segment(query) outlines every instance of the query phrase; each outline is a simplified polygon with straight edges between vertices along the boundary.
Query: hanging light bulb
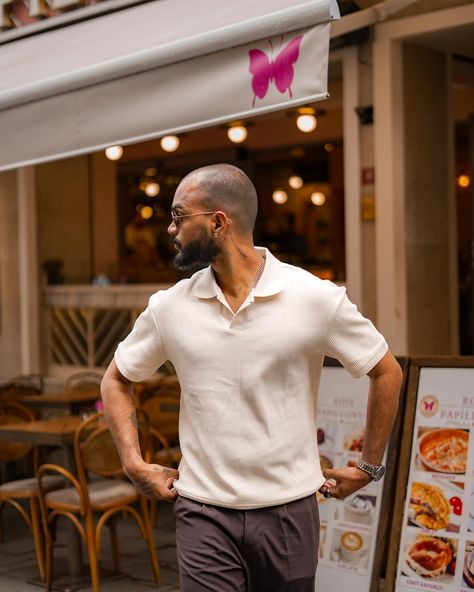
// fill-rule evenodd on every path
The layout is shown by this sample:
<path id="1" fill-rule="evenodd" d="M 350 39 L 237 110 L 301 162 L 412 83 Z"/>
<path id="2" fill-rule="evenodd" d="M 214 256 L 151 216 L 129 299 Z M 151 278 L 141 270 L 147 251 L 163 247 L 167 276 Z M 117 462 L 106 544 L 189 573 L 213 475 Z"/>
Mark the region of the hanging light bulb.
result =
<path id="1" fill-rule="evenodd" d="M 158 195 L 160 191 L 160 186 L 157 182 L 153 181 L 149 182 L 147 182 L 145 186 L 145 192 L 148 197 L 154 197 Z"/>
<path id="2" fill-rule="evenodd" d="M 117 145 L 115 146 L 111 146 L 105 149 L 105 156 L 110 160 L 114 161 L 118 160 L 122 157 L 123 153 L 123 149 L 121 145 Z"/>
<path id="3" fill-rule="evenodd" d="M 458 176 L 457 180 L 458 186 L 462 188 L 466 188 L 469 187 L 471 181 L 469 175 L 465 174 L 462 174 Z"/>
<path id="4" fill-rule="evenodd" d="M 162 149 L 167 152 L 172 152 L 176 150 L 179 146 L 180 142 L 178 137 L 174 135 L 169 135 L 162 138 L 161 137 L 160 144 Z"/>
<path id="5" fill-rule="evenodd" d="M 313 131 L 317 126 L 317 120 L 315 114 L 315 109 L 311 107 L 302 107 L 298 109 L 298 116 L 296 122 L 298 129 L 303 132 L 308 133 Z"/>
<path id="6" fill-rule="evenodd" d="M 284 190 L 278 189 L 277 189 L 272 193 L 272 198 L 274 202 L 280 205 L 285 203 L 286 202 L 288 198 L 287 194 Z"/>
<path id="7" fill-rule="evenodd" d="M 299 189 L 303 186 L 303 182 L 302 178 L 298 175 L 293 175 L 289 178 L 288 182 L 291 188 L 294 189 Z"/>
<path id="8" fill-rule="evenodd" d="M 247 129 L 244 125 L 232 125 L 228 128 L 227 133 L 229 140 L 235 143 L 240 143 L 246 140 L 248 134 Z"/>
<path id="9" fill-rule="evenodd" d="M 153 209 L 149 206 L 145 206 L 141 209 L 140 213 L 143 219 L 148 219 L 152 217 L 153 215 Z"/>
<path id="10" fill-rule="evenodd" d="M 325 202 L 326 201 L 326 197 L 324 193 L 320 192 L 315 192 L 311 194 L 311 201 L 314 205 L 318 206 L 322 206 Z"/>

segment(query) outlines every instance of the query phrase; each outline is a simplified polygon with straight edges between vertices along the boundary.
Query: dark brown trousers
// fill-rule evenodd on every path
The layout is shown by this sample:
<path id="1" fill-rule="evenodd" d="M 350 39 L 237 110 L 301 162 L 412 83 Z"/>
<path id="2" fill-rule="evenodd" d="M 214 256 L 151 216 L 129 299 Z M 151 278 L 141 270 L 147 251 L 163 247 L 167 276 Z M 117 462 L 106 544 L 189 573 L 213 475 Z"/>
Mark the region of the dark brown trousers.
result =
<path id="1" fill-rule="evenodd" d="M 180 573 L 181 592 L 314 592 L 314 586 L 318 555 L 319 529 L 319 514 L 315 494 L 286 504 L 258 509 L 238 510 L 205 504 L 179 496 L 175 504 L 178 561 Z"/>

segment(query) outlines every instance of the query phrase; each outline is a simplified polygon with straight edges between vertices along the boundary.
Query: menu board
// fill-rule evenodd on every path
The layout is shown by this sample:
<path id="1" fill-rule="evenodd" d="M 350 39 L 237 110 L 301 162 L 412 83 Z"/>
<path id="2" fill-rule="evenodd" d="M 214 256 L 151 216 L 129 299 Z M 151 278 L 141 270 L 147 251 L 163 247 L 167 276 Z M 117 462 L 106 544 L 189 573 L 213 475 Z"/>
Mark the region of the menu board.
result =
<path id="1" fill-rule="evenodd" d="M 342 590 L 347 589 L 365 592 L 369 591 L 372 575 L 384 480 L 376 483 L 372 483 L 344 500 L 327 499 L 318 494 L 321 527 L 320 532 L 319 562 L 316 577 L 316 590 Z M 318 403 L 318 441 L 322 468 L 354 466 L 361 453 L 364 440 L 364 431 L 369 383 L 369 378 L 365 376 L 355 381 L 343 367 L 323 367 Z"/>
<path id="2" fill-rule="evenodd" d="M 473 477 L 474 455 L 474 368 L 450 367 L 422 367 L 419 374 L 411 453 L 396 574 L 396 592 L 403 592 L 415 589 L 442 592 L 465 592 L 474 589 L 474 481 Z"/>

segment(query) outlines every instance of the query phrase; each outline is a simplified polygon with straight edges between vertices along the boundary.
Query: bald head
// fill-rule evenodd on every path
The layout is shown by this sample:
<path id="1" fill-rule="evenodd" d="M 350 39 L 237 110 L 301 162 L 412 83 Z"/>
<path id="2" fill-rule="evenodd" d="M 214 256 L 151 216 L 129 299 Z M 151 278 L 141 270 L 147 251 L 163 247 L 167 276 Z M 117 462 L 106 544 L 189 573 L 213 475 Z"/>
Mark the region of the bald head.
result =
<path id="1" fill-rule="evenodd" d="M 216 164 L 194 170 L 183 179 L 182 183 L 194 182 L 205 195 L 202 199 L 202 206 L 205 211 L 223 210 L 233 222 L 237 231 L 242 234 L 252 234 L 257 214 L 257 196 L 255 188 L 248 176 L 240 169 L 232 165 L 226 164 Z"/>

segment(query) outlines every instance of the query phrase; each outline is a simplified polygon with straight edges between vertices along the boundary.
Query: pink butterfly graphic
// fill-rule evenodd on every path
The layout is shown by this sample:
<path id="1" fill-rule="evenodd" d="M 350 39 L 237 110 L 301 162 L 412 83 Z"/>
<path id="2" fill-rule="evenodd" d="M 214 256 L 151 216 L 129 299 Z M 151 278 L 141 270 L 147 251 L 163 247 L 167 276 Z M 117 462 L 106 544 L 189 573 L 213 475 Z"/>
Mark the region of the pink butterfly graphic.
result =
<path id="1" fill-rule="evenodd" d="M 433 399 L 431 402 L 425 401 L 424 404 L 425 411 L 429 411 L 433 410 L 434 405 L 435 401 Z"/>
<path id="2" fill-rule="evenodd" d="M 292 96 L 291 85 L 293 81 L 294 73 L 293 66 L 299 58 L 299 50 L 303 35 L 300 35 L 291 40 L 279 53 L 274 61 L 272 61 L 273 45 L 269 39 L 271 54 L 270 60 L 267 56 L 265 52 L 257 49 L 251 49 L 249 52 L 250 63 L 249 70 L 252 75 L 252 87 L 254 95 L 252 105 L 255 106 L 255 102 L 257 97 L 261 99 L 266 96 L 270 82 L 274 81 L 275 85 L 279 92 L 283 94 L 288 90 L 290 98 Z"/>

